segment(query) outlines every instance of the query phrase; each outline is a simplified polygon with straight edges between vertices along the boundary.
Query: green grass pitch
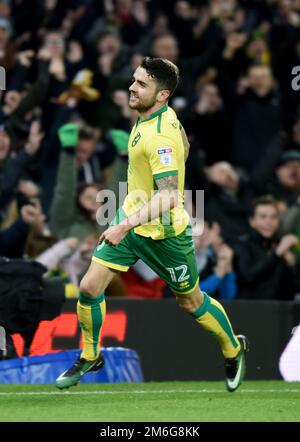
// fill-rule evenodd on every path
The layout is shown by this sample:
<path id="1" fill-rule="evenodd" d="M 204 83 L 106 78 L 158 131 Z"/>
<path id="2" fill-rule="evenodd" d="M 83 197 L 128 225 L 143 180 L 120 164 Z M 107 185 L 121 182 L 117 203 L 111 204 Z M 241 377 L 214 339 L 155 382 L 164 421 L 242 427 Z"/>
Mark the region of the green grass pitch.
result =
<path id="1" fill-rule="evenodd" d="M 300 421 L 300 383 L 289 383 L 281 381 L 245 381 L 238 391 L 231 393 L 225 391 L 223 383 L 219 382 L 191 382 L 172 382 L 105 384 L 82 384 L 63 392 L 59 391 L 52 385 L 0 385 L 0 421 L 96 421 L 101 422 L 118 421 L 122 422 L 143 421 L 175 422 L 192 421 L 196 422 L 215 421 Z"/>

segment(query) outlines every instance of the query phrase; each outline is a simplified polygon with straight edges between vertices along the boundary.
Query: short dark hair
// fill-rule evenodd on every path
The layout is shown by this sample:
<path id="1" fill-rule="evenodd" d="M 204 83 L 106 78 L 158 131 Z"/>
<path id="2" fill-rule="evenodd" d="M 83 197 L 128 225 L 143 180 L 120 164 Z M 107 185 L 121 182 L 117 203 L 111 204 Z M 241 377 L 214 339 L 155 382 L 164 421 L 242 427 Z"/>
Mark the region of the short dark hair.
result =
<path id="1" fill-rule="evenodd" d="M 170 96 L 173 94 L 178 84 L 179 78 L 179 70 L 177 66 L 173 63 L 166 59 L 160 58 L 144 57 L 140 66 L 151 76 L 151 77 L 155 79 L 162 88 L 170 91 Z"/>
<path id="2" fill-rule="evenodd" d="M 261 196 L 253 200 L 249 213 L 250 218 L 254 217 L 256 210 L 258 206 L 266 205 L 270 205 L 277 209 L 278 211 L 278 207 L 277 205 L 278 201 L 271 195 L 263 195 L 265 196 Z"/>
<path id="3" fill-rule="evenodd" d="M 90 126 L 84 125 L 79 128 L 79 139 L 82 140 L 89 140 L 93 139 L 94 140 L 96 138 L 93 130 Z"/>

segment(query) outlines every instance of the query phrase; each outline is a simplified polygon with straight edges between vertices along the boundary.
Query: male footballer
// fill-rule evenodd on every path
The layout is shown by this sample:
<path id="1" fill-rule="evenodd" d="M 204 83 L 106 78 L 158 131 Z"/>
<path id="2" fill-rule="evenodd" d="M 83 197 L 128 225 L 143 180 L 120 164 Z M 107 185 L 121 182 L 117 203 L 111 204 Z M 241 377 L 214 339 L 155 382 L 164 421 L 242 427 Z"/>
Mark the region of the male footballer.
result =
<path id="1" fill-rule="evenodd" d="M 55 384 L 60 390 L 75 385 L 86 372 L 99 370 L 104 363 L 99 344 L 99 334 L 105 318 L 105 290 L 116 272 L 126 272 L 140 258 L 165 281 L 173 292 L 180 308 L 192 316 L 198 325 L 216 337 L 225 360 L 225 381 L 227 390 L 231 392 L 237 389 L 242 382 L 245 370 L 245 353 L 248 349 L 247 339 L 242 335 L 236 336 L 221 304 L 200 290 L 189 217 L 184 208 L 184 199 L 185 161 L 188 154 L 189 144 L 184 131 L 175 113 L 168 105 L 168 101 L 176 88 L 179 78 L 178 67 L 166 59 L 146 57 L 135 71 L 130 89 L 129 107 L 137 112 L 139 117 L 131 132 L 128 147 L 129 156 L 128 175 L 128 193 L 123 205 L 118 211 L 116 217 L 109 227 L 101 236 L 93 255 L 89 269 L 81 281 L 77 312 L 83 336 L 84 347 L 80 356 L 73 366 L 58 377 Z"/>

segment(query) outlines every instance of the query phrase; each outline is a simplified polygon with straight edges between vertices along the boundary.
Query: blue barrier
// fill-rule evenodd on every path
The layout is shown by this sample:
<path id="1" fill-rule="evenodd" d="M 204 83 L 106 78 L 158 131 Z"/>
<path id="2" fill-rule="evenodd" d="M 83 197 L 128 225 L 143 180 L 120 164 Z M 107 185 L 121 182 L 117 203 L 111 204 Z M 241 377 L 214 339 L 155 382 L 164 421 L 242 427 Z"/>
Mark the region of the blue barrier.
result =
<path id="1" fill-rule="evenodd" d="M 80 354 L 81 350 L 69 350 L 66 351 L 38 356 L 24 357 L 20 358 L 0 361 L 0 384 L 52 384 L 61 373 L 70 367 Z M 108 348 L 102 348 L 102 352 L 105 359 L 105 364 L 102 370 L 85 374 L 80 382 L 84 383 L 88 382 L 95 383 L 137 382 L 143 382 L 144 380 L 139 358 L 138 354 L 134 350 L 118 347 L 112 347 Z"/>

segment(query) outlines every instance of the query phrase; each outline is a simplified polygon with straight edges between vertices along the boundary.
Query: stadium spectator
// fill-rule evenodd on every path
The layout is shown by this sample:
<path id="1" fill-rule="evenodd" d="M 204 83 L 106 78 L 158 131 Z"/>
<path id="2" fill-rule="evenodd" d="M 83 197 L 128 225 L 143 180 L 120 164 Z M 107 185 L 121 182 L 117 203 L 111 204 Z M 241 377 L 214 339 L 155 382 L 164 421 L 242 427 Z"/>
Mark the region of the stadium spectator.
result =
<path id="1" fill-rule="evenodd" d="M 299 291 L 299 268 L 292 250 L 297 245 L 299 240 L 295 235 L 289 234 L 285 235 L 280 239 L 277 238 L 280 220 L 278 211 L 277 202 L 272 196 L 262 196 L 254 201 L 250 215 L 249 221 L 251 228 L 250 233 L 237 239 L 233 245 L 235 256 L 234 266 L 238 279 L 238 298 L 247 299 L 277 299 L 286 300 L 293 299 L 294 295 Z"/>
<path id="2" fill-rule="evenodd" d="M 286 234 L 290 232 L 295 233 L 299 231 L 300 225 L 300 198 L 298 197 L 294 205 L 293 205 L 289 207 L 287 206 L 285 210 L 283 211 L 281 219 L 281 231 Z"/>
<path id="3" fill-rule="evenodd" d="M 181 79 L 172 99 L 170 103 L 173 104 L 174 108 L 178 110 L 186 106 L 187 102 L 191 97 L 193 92 L 193 86 L 198 75 L 202 73 L 214 62 L 214 58 L 218 52 L 218 40 L 213 41 L 211 45 L 202 53 L 186 59 L 181 59 L 179 51 L 178 42 L 175 36 L 170 33 L 155 36 L 152 42 L 151 51 L 152 56 L 157 57 L 166 58 L 178 65 L 181 73 Z M 178 97 L 182 100 L 179 102 Z"/>
<path id="4" fill-rule="evenodd" d="M 0 233 L 0 255 L 11 258 L 19 258 L 23 257 L 29 232 L 31 228 L 40 233 L 44 227 L 45 216 L 39 208 L 34 207 L 31 205 L 24 205 L 20 211 L 20 216 L 11 226 Z"/>
<path id="5" fill-rule="evenodd" d="M 291 234 L 295 235 L 298 239 L 298 243 L 295 247 L 293 251 L 295 255 L 297 263 L 300 263 L 300 199 L 299 197 L 293 206 L 287 207 L 284 211 L 281 216 L 280 233 L 282 235 Z"/>
<path id="6" fill-rule="evenodd" d="M 11 140 L 9 135 L 5 127 L 1 126 L 0 129 L 0 161 L 1 175 L 3 175 L 4 167 L 10 155 L 11 144 Z M 2 181 L 2 176 L 1 179 Z"/>
<path id="7" fill-rule="evenodd" d="M 183 117 L 183 124 L 188 134 L 190 134 L 189 140 L 192 145 L 192 150 L 202 150 L 205 154 L 205 163 L 209 166 L 219 161 L 229 161 L 229 122 L 225 112 L 222 100 L 218 86 L 213 83 L 207 83 L 201 87 L 194 99 L 193 103 Z M 214 130 L 217 126 L 218 131 Z"/>
<path id="8" fill-rule="evenodd" d="M 0 64 L 9 72 L 11 71 L 14 65 L 14 48 L 11 40 L 12 34 L 12 27 L 9 18 L 5 17 L 1 14 L 0 21 Z"/>
<path id="9" fill-rule="evenodd" d="M 290 138 L 288 146 L 288 150 L 296 150 L 300 151 L 300 120 L 299 115 L 294 122 L 290 135 Z"/>
<path id="10" fill-rule="evenodd" d="M 9 89 L 4 96 L 3 119 L 11 138 L 12 146 L 12 150 L 17 150 L 26 143 L 31 123 L 35 119 L 40 119 L 41 115 L 40 107 L 47 96 L 50 79 L 49 71 L 50 55 L 49 50 L 41 49 L 38 53 L 35 60 L 35 65 L 37 70 L 37 74 L 33 83 L 27 89 L 26 84 L 30 70 L 33 66 L 32 60 L 33 56 L 33 51 L 23 51 L 19 53 L 19 61 L 9 83 Z M 43 113 L 43 120 L 45 116 Z"/>
<path id="11" fill-rule="evenodd" d="M 264 155 L 266 148 L 274 137 L 279 134 L 282 127 L 280 101 L 277 90 L 274 86 L 274 79 L 270 67 L 265 65 L 251 66 L 244 80 L 243 89 L 240 94 L 237 93 L 235 83 L 232 82 L 232 77 L 228 71 L 229 67 L 223 62 L 223 66 L 220 70 L 220 85 L 226 108 L 233 110 L 232 117 L 232 140 L 230 152 L 230 160 L 232 164 L 241 168 L 248 174 L 252 172 Z"/>
<path id="12" fill-rule="evenodd" d="M 274 183 L 274 187 L 272 190 L 272 194 L 279 197 L 284 198 L 289 204 L 294 203 L 299 196 L 300 192 L 300 152 L 296 151 L 285 151 L 279 161 L 276 168 L 276 173 L 277 183 Z"/>
<path id="13" fill-rule="evenodd" d="M 48 248 L 40 255 L 35 258 L 36 261 L 42 264 L 50 271 L 64 271 L 71 283 L 78 288 L 80 279 L 87 269 L 89 264 L 89 257 L 96 245 L 96 240 L 92 237 L 87 237 L 79 244 L 78 238 L 69 238 L 56 242 L 53 246 Z"/>
<path id="14" fill-rule="evenodd" d="M 60 128 L 59 135 L 62 148 L 58 170 L 56 187 L 50 213 L 50 225 L 53 235 L 60 239 L 71 237 L 75 237 L 81 240 L 90 235 L 93 234 L 97 237 L 100 231 L 96 223 L 96 215 L 100 205 L 97 201 L 97 195 L 100 189 L 99 185 L 95 183 L 83 184 L 77 190 L 76 153 L 76 146 L 78 142 L 78 127 L 71 123 Z"/>
<path id="15" fill-rule="evenodd" d="M 3 227 L 4 219 L 9 206 L 13 201 L 21 203 L 26 199 L 29 203 L 31 199 L 39 196 L 39 188 L 32 180 L 32 168 L 36 155 L 39 151 L 41 142 L 44 135 L 41 129 L 38 121 L 34 121 L 31 125 L 27 142 L 22 150 L 17 153 L 9 157 L 10 141 L 9 137 L 5 130 L 0 131 L 0 144 L 2 148 L 3 166 L 0 187 L 0 206 L 2 227 Z"/>
<path id="16" fill-rule="evenodd" d="M 80 128 L 78 136 L 78 143 L 76 147 L 76 156 L 78 172 L 78 179 L 80 183 L 93 183 L 91 182 L 104 183 L 107 179 L 108 167 L 112 164 L 115 158 L 115 152 L 105 140 L 98 140 L 98 131 L 88 126 L 84 126 Z"/>
<path id="17" fill-rule="evenodd" d="M 206 167 L 200 150 L 195 157 L 195 152 L 191 152 L 188 161 L 188 167 L 189 173 L 187 176 L 188 181 L 192 189 L 204 189 L 205 201 L 205 217 L 210 222 L 217 222 L 221 228 L 222 236 L 226 241 L 233 236 L 245 233 L 248 229 L 247 219 L 246 217 L 248 204 L 248 194 L 245 195 L 245 202 L 243 198 L 244 189 L 240 185 L 240 176 L 232 166 L 226 162 L 218 162 Z"/>
<path id="18" fill-rule="evenodd" d="M 220 226 L 216 223 L 210 226 L 205 222 L 203 234 L 194 236 L 195 250 L 197 263 L 200 279 L 200 288 L 211 296 L 221 299 L 234 299 L 237 294 L 236 276 L 233 270 L 233 251 L 224 241 L 220 234 Z"/>

